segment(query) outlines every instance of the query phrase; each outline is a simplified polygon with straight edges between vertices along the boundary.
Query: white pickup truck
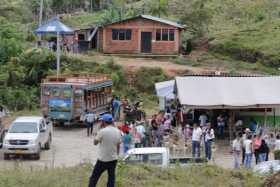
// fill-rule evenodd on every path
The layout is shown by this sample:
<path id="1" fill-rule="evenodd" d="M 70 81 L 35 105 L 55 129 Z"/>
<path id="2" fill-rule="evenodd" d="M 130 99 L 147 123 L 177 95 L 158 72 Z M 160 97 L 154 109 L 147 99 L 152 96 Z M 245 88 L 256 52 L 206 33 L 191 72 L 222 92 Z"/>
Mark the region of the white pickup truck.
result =
<path id="1" fill-rule="evenodd" d="M 201 158 L 193 159 L 190 157 L 175 157 L 171 158 L 170 156 L 169 149 L 168 149 L 164 147 L 147 147 L 143 148 L 134 148 L 129 150 L 123 159 L 125 163 L 130 164 L 150 164 L 158 166 L 165 168 L 170 166 L 170 164 L 176 164 L 177 162 L 184 165 L 192 163 L 199 163 L 208 162 L 204 159 L 199 159 Z"/>
<path id="2" fill-rule="evenodd" d="M 40 160 L 40 153 L 42 148 L 46 149 L 50 149 L 52 138 L 53 128 L 51 122 L 47 122 L 43 117 L 33 116 L 27 117 L 18 117 L 11 125 L 6 134 L 3 143 L 4 160 L 10 159 L 10 155 L 32 155 L 36 157 L 34 158 Z"/>

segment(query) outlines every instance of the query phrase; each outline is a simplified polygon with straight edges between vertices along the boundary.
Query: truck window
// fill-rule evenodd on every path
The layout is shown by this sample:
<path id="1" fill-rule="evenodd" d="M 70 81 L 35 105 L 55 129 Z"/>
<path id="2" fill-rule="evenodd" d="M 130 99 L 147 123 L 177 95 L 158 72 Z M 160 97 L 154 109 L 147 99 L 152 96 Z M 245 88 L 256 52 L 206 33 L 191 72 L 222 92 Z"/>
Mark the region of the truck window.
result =
<path id="1" fill-rule="evenodd" d="M 135 154 L 129 155 L 129 156 L 126 160 L 127 163 L 140 164 L 147 164 L 151 163 L 149 164 L 161 165 L 163 161 L 162 160 L 162 154 L 160 153 L 155 153 L 153 154 Z"/>
<path id="2" fill-rule="evenodd" d="M 52 92 L 51 90 L 52 94 L 52 96 L 57 97 L 61 96 L 60 95 L 60 91 L 59 88 L 52 88 Z"/>
<path id="3" fill-rule="evenodd" d="M 72 90 L 68 89 L 64 89 L 63 92 L 63 96 L 67 98 L 71 97 L 72 95 Z"/>

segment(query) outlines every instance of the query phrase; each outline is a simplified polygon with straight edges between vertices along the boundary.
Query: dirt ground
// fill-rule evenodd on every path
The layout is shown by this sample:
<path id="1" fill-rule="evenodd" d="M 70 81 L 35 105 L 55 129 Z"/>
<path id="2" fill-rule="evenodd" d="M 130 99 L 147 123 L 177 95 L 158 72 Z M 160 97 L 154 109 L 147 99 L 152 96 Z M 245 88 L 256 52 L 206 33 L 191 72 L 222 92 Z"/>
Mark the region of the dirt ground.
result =
<path id="1" fill-rule="evenodd" d="M 3 153 L 1 148 L 0 150 L 0 169 L 7 168 L 12 168 L 20 165 L 26 168 L 43 167 L 43 168 L 48 167 L 48 168 L 57 167 L 65 167 L 74 166 L 83 162 L 88 162 L 95 163 L 97 156 L 97 146 L 93 146 L 93 137 L 86 137 L 86 128 L 61 128 L 55 127 L 53 135 L 53 140 L 51 149 L 47 151 L 43 150 L 41 154 L 41 159 L 38 161 L 31 158 L 17 158 L 9 160 L 3 160 Z M 210 164 L 216 164 L 219 166 L 226 168 L 233 168 L 233 158 L 230 152 L 230 147 L 228 142 L 218 142 L 216 147 L 218 148 L 213 151 L 213 161 L 210 162 Z M 187 156 L 191 156 L 190 152 Z M 201 154 L 204 155 L 203 151 Z"/>

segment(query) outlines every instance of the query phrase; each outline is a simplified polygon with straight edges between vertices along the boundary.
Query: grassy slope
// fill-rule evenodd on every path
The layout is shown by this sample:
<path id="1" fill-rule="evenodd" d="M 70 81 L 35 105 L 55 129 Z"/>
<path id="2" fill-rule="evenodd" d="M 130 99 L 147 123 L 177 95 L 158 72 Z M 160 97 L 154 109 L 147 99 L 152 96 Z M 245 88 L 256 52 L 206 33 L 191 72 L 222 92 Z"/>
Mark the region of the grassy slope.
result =
<path id="1" fill-rule="evenodd" d="M 146 166 L 129 166 L 119 165 L 116 179 L 117 187 L 159 187 L 168 187 L 172 186 L 181 187 L 205 187 L 209 186 L 226 187 L 238 187 L 242 186 L 247 187 L 257 187 L 261 186 L 264 179 L 246 171 L 239 171 L 227 170 L 212 166 L 199 166 L 184 168 L 177 167 L 164 170 Z M 37 186 L 44 187 L 54 187 L 63 186 L 74 187 L 78 186 L 80 187 L 87 186 L 89 176 L 90 176 L 92 169 L 90 165 L 81 165 L 73 168 L 60 168 L 51 170 L 47 169 L 40 171 L 35 170 L 31 171 L 22 170 L 19 166 L 14 170 L 4 170 L 0 171 L 0 186 L 11 187 L 33 187 Z M 101 177 L 99 186 L 106 186 L 106 174 Z"/>
<path id="2" fill-rule="evenodd" d="M 250 72 L 270 74 L 278 74 L 278 70 L 274 68 L 280 66 L 280 57 L 279 53 L 280 47 L 279 43 L 280 37 L 280 19 L 278 13 L 280 6 L 280 2 L 273 0 L 270 1 L 266 0 L 238 0 L 234 1 L 230 0 L 212 0 L 207 2 L 207 6 L 213 11 L 213 19 L 209 26 L 209 30 L 208 37 L 215 39 L 210 42 L 211 46 L 210 53 L 191 60 L 199 61 L 198 65 L 202 67 L 205 66 L 217 67 L 219 69 L 222 65 L 228 72 Z M 91 14 L 87 13 L 65 17 L 65 22 L 75 27 L 83 27 L 95 24 L 102 16 L 103 12 L 96 12 Z M 184 1 L 182 0 L 169 0 L 170 10 L 169 17 L 172 19 L 178 19 L 179 15 L 174 12 L 174 5 L 179 1 Z M 134 4 L 134 7 L 141 7 L 143 2 L 141 1 Z M 265 56 L 265 59 L 256 57 L 255 56 L 259 54 Z M 245 61 L 254 61 L 255 64 L 243 63 Z M 211 50 L 216 47 L 220 50 Z M 273 67 L 267 67 L 268 64 Z"/>

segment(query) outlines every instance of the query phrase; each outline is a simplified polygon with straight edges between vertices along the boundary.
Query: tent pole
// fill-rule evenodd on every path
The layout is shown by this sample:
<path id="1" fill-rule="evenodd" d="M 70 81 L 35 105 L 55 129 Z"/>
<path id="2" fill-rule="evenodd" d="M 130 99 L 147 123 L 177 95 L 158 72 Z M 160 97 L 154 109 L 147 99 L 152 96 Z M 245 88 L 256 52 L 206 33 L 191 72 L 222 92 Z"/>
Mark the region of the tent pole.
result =
<path id="1" fill-rule="evenodd" d="M 60 44 L 59 39 L 60 41 L 59 36 L 59 32 L 57 32 L 57 79 L 60 73 Z"/>

